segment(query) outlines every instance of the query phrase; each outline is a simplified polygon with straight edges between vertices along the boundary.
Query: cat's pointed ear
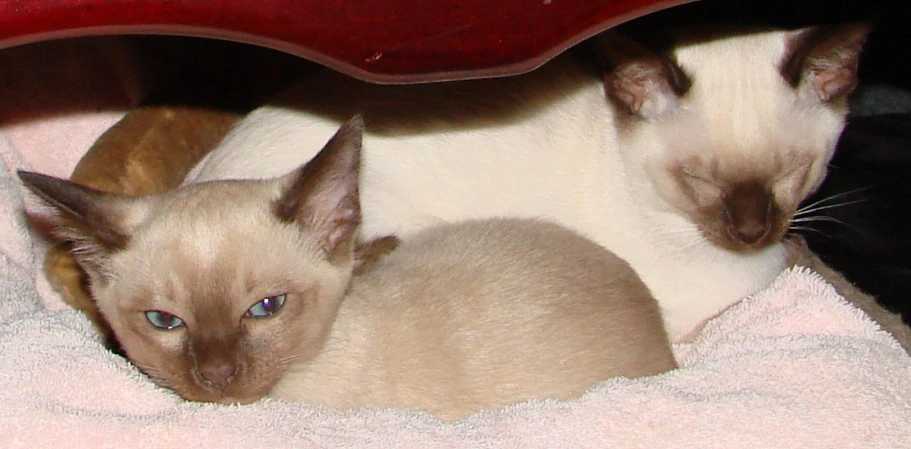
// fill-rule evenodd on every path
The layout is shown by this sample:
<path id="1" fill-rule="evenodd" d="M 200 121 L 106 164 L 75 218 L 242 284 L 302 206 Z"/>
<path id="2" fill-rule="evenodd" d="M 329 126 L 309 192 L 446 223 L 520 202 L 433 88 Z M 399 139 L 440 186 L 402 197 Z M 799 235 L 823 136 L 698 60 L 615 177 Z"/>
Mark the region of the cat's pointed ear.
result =
<path id="1" fill-rule="evenodd" d="M 100 271 L 101 261 L 105 255 L 126 248 L 130 237 L 130 231 L 125 224 L 128 200 L 124 197 L 92 189 L 63 179 L 31 172 L 19 171 L 18 174 L 24 185 L 54 211 L 53 215 L 46 217 L 56 237 L 74 243 L 74 256 L 88 270 Z"/>
<path id="2" fill-rule="evenodd" d="M 280 198 L 274 202 L 274 212 L 281 221 L 298 223 L 311 232 L 316 232 L 320 237 L 320 245 L 333 262 L 338 256 L 348 260 L 352 255 L 357 230 L 361 220 L 360 202 L 358 192 L 360 156 L 364 125 L 362 117 L 357 115 L 343 125 L 319 153 L 310 162 L 281 179 L 285 186 Z"/>
<path id="3" fill-rule="evenodd" d="M 857 85 L 857 75 L 860 53 L 870 31 L 870 25 L 865 23 L 852 23 L 836 26 L 823 26 L 800 30 L 793 33 L 788 43 L 788 51 L 781 65 L 781 73 L 789 84 L 800 92 L 800 97 L 819 102 L 829 102 L 845 98 Z"/>
<path id="4" fill-rule="evenodd" d="M 690 88 L 691 80 L 670 55 L 656 52 L 614 30 L 609 30 L 597 36 L 595 40 L 597 51 L 608 71 L 604 78 L 606 92 L 612 101 L 630 113 L 646 118 L 655 118 L 675 109 L 679 100 Z"/>

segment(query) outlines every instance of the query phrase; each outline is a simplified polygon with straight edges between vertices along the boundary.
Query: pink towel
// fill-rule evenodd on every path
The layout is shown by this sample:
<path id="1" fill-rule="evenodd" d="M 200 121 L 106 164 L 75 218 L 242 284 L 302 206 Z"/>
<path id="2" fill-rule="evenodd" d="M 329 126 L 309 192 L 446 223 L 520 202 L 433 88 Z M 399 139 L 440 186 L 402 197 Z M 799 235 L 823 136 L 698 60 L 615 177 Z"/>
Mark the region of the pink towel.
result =
<path id="1" fill-rule="evenodd" d="M 238 407 L 184 402 L 170 392 L 156 387 L 125 361 L 103 350 L 85 319 L 73 312 L 51 312 L 34 307 L 35 294 L 9 299 L 32 303 L 28 310 L 0 323 L 0 447 L 120 448 L 228 447 L 497 448 L 613 447 L 620 448 L 899 448 L 911 445 L 911 361 L 892 339 L 809 270 L 798 269 L 784 273 L 770 289 L 738 304 L 711 322 L 693 343 L 676 347 L 682 368 L 664 375 L 639 380 L 613 379 L 594 386 L 584 397 L 573 401 L 537 401 L 475 415 L 460 423 L 443 423 L 423 413 L 393 409 L 334 411 L 308 405 L 269 400 Z"/>
<path id="2" fill-rule="evenodd" d="M 85 317 L 66 308 L 42 283 L 39 267 L 43 246 L 27 229 L 21 214 L 25 198 L 13 171 L 23 166 L 65 176 L 94 139 L 122 113 L 109 108 L 100 112 L 35 117 L 12 128 L 0 123 L 0 307 L 0 448 L 113 448 L 140 447 L 146 449 L 188 447 L 288 448 L 292 447 L 433 448 L 896 448 L 911 447 L 911 360 L 891 338 L 808 269 L 789 269 L 768 289 L 737 304 L 710 322 L 692 343 L 674 347 L 682 368 L 654 378 L 604 380 L 579 400 L 531 402 L 478 414 L 458 423 L 444 423 L 424 413 L 397 409 L 338 411 L 268 399 L 245 406 L 224 406 L 185 402 L 169 391 L 157 387 L 125 360 L 104 350 Z M 77 84 L 61 87 L 60 95 L 77 95 Z M 93 93 L 126 95 L 114 89 Z"/>

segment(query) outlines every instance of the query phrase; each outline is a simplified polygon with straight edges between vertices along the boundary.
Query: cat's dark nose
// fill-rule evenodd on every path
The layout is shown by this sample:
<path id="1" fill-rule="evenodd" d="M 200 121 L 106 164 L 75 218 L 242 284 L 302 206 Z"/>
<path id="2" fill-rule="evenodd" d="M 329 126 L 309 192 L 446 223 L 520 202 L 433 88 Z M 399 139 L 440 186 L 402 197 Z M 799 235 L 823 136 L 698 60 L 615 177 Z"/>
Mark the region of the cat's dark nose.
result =
<path id="1" fill-rule="evenodd" d="M 192 368 L 194 379 L 201 388 L 208 389 L 224 390 L 235 381 L 240 367 L 239 358 L 238 338 L 234 335 L 222 335 L 214 334 L 195 338 L 191 334 L 188 344 L 188 355 L 192 364 Z M 213 324 L 210 328 L 219 328 Z"/>
<path id="2" fill-rule="evenodd" d="M 775 207 L 772 195 L 760 181 L 748 181 L 732 186 L 729 191 L 725 203 L 727 221 L 727 231 L 731 238 L 746 245 L 753 245 L 763 240 L 771 231 L 771 225 Z"/>
<path id="3" fill-rule="evenodd" d="M 756 221 L 748 221 L 741 224 L 734 230 L 734 237 L 746 244 L 753 244 L 758 242 L 768 234 L 770 230 L 768 223 Z"/>
<path id="4" fill-rule="evenodd" d="M 223 389 L 229 385 L 235 378 L 239 368 L 234 364 L 225 362 L 223 363 L 215 363 L 208 365 L 199 368 L 200 377 L 209 384 L 219 389 Z"/>

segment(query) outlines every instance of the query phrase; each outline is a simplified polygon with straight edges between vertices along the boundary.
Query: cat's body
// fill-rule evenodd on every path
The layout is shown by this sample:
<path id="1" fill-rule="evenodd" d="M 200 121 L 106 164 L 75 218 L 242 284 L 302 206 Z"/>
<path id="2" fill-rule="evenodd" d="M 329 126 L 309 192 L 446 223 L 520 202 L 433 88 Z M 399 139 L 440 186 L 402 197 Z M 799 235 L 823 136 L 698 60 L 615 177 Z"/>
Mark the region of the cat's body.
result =
<path id="1" fill-rule="evenodd" d="M 498 219 L 436 226 L 414 234 L 370 272 L 354 280 L 322 353 L 310 361 L 291 366 L 270 396 L 343 408 L 371 406 L 418 408 L 448 419 L 457 419 L 480 410 L 494 409 L 536 398 L 574 398 L 597 382 L 617 376 L 636 377 L 658 374 L 675 367 L 656 301 L 626 263 L 573 231 L 540 220 Z"/>
<path id="2" fill-rule="evenodd" d="M 364 216 L 361 232 L 364 240 L 392 233 L 404 237 L 433 224 L 470 218 L 506 216 L 549 218 L 578 231 L 621 256 L 633 266 L 659 300 L 671 338 L 679 339 L 732 303 L 768 285 L 785 265 L 785 251 L 778 241 L 798 203 L 820 183 L 844 121 L 843 95 L 853 86 L 857 55 L 865 31 L 850 29 L 837 34 L 768 31 L 708 39 L 697 37 L 665 59 L 609 41 L 605 46 L 618 68 L 603 82 L 565 55 L 533 73 L 514 78 L 418 86 L 374 86 L 327 72 L 288 92 L 273 104 L 252 112 L 214 152 L 199 176 L 204 179 L 271 177 L 314 156 L 313 150 L 349 115 L 366 110 L 369 123 L 361 188 Z"/>
<path id="3" fill-rule="evenodd" d="M 253 401 L 267 395 L 342 408 L 393 406 L 422 409 L 450 419 L 535 398 L 568 398 L 580 395 L 594 383 L 616 376 L 634 377 L 662 373 L 676 366 L 656 301 L 629 265 L 593 242 L 556 224 L 530 220 L 504 219 L 442 225 L 413 235 L 398 248 L 356 275 L 355 239 L 361 218 L 358 194 L 358 169 L 362 123 L 354 121 L 343 127 L 318 156 L 299 169 L 276 179 L 202 183 L 147 197 L 126 197 L 96 191 L 48 176 L 21 172 L 22 181 L 56 210 L 55 234 L 74 243 L 74 255 L 90 276 L 92 296 L 130 359 L 154 379 L 190 400 L 230 403 Z"/>

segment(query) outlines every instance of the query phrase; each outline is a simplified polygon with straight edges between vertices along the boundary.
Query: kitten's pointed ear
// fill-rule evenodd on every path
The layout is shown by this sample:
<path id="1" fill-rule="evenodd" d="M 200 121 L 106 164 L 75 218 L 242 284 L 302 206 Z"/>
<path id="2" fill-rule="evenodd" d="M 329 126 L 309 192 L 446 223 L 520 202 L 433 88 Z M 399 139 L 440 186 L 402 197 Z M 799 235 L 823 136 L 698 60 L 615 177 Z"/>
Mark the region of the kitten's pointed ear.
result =
<path id="1" fill-rule="evenodd" d="M 308 230 L 320 234 L 320 245 L 332 261 L 351 258 L 356 234 L 361 219 L 360 204 L 358 191 L 360 156 L 364 124 L 362 117 L 357 115 L 343 125 L 319 153 L 311 161 L 282 179 L 286 186 L 281 196 L 274 204 L 274 213 L 281 221 L 298 223 Z"/>
<path id="2" fill-rule="evenodd" d="M 658 53 L 637 42 L 613 30 L 608 30 L 595 37 L 597 51 L 608 71 L 604 78 L 606 91 L 611 100 L 629 112 L 644 118 L 656 118 L 676 108 L 679 98 L 686 94 L 691 84 L 690 78 L 668 54 Z"/>
<path id="3" fill-rule="evenodd" d="M 798 31 L 790 37 L 789 50 L 781 66 L 781 73 L 791 86 L 797 89 L 802 97 L 820 102 L 829 102 L 845 98 L 856 86 L 859 59 L 862 48 L 870 31 L 870 25 L 865 23 L 853 23 L 837 26 L 815 27 Z"/>
<path id="4" fill-rule="evenodd" d="M 19 171 L 18 174 L 24 185 L 37 195 L 48 206 L 54 210 L 54 215 L 47 218 L 53 228 L 52 232 L 57 237 L 74 243 L 74 255 L 87 270 L 99 270 L 102 256 L 125 248 L 129 241 L 129 231 L 124 225 L 125 202 L 118 196 L 79 185 L 63 179 L 31 172 Z"/>

